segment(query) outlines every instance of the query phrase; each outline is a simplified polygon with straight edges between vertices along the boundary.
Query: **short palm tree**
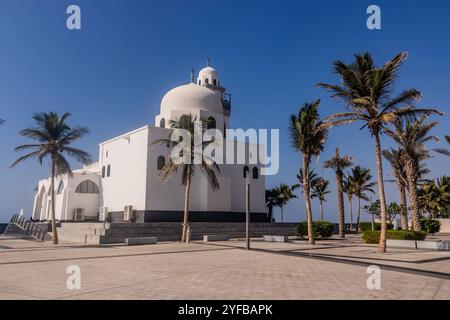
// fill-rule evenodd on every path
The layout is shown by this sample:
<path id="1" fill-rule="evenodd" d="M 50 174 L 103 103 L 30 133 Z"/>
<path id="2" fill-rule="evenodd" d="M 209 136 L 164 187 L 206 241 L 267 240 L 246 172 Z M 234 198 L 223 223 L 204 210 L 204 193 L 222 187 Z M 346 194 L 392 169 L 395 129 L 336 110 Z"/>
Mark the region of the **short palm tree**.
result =
<path id="1" fill-rule="evenodd" d="M 318 178 L 317 182 L 312 186 L 312 188 L 311 199 L 316 198 L 319 200 L 320 208 L 320 220 L 323 221 L 323 202 L 326 202 L 326 198 L 325 196 L 330 193 L 332 192 L 328 190 L 329 182 L 330 181 L 323 179 L 325 178 Z"/>
<path id="2" fill-rule="evenodd" d="M 348 174 L 343 176 L 343 191 L 347 196 L 349 211 L 350 226 L 350 230 L 353 230 L 353 207 L 352 203 L 354 194 L 354 188 L 352 179 L 351 175 Z"/>
<path id="3" fill-rule="evenodd" d="M 328 132 L 328 125 L 323 123 L 320 118 L 318 111 L 320 104 L 320 99 L 312 103 L 306 103 L 302 105 L 297 115 L 293 114 L 290 117 L 290 135 L 291 145 L 294 150 L 299 151 L 302 155 L 302 171 L 303 175 L 302 180 L 302 186 L 305 198 L 309 243 L 314 244 L 314 238 L 312 222 L 312 212 L 310 198 L 310 191 L 311 183 L 309 175 L 311 158 L 319 156 L 322 151 L 323 151 Z"/>
<path id="4" fill-rule="evenodd" d="M 394 175 L 397 188 L 400 197 L 401 217 L 401 226 L 403 230 L 408 230 L 408 214 L 407 209 L 406 186 L 407 185 L 406 178 L 406 174 L 404 168 L 402 149 L 394 149 L 390 148 L 392 149 L 382 151 L 384 158 L 389 161 L 392 169 L 392 174 Z"/>
<path id="5" fill-rule="evenodd" d="M 339 234 L 341 238 L 345 238 L 345 215 L 343 195 L 343 178 L 344 174 L 343 170 L 348 167 L 352 165 L 351 157 L 347 155 L 341 157 L 339 153 L 339 148 L 336 147 L 335 156 L 328 160 L 324 162 L 324 168 L 328 168 L 334 170 L 336 179 L 336 183 L 338 199 L 338 210 L 339 230 Z"/>
<path id="6" fill-rule="evenodd" d="M 402 150 L 402 158 L 406 174 L 407 186 L 410 199 L 410 203 L 412 223 L 414 230 L 418 231 L 421 230 L 420 217 L 418 202 L 417 186 L 420 175 L 420 161 L 429 157 L 430 150 L 428 150 L 425 144 L 430 141 L 440 141 L 434 135 L 430 135 L 430 131 L 437 125 L 436 121 L 426 122 L 429 115 L 424 115 L 417 119 L 406 119 L 406 121 L 395 121 L 395 131 L 386 130 L 387 134 L 395 141 Z M 442 153 L 444 149 L 434 149 L 431 151 L 436 151 Z"/>
<path id="7" fill-rule="evenodd" d="M 350 111 L 333 115 L 324 120 L 329 121 L 338 119 L 342 125 L 356 121 L 362 121 L 364 124 L 362 128 L 368 128 L 375 141 L 375 153 L 377 166 L 378 188 L 380 200 L 381 216 L 381 229 L 379 247 L 379 251 L 383 253 L 386 251 L 387 213 L 383 180 L 383 170 L 382 165 L 380 135 L 387 125 L 397 118 L 422 113 L 436 112 L 436 110 L 424 109 L 417 109 L 413 106 L 421 97 L 420 92 L 414 89 L 405 90 L 395 97 L 391 97 L 394 85 L 400 67 L 407 57 L 407 52 L 402 52 L 380 67 L 376 67 L 372 56 L 368 53 L 355 55 L 355 61 L 349 64 L 339 61 L 334 62 L 334 68 L 341 80 L 340 84 L 328 84 L 322 83 L 316 84 L 334 93 L 333 97 L 346 103 Z"/>
<path id="8" fill-rule="evenodd" d="M 163 181 L 166 181 L 172 177 L 178 172 L 181 172 L 181 184 L 185 187 L 184 202 L 184 210 L 183 225 L 181 239 L 182 243 L 188 242 L 187 234 L 189 217 L 188 218 L 191 181 L 197 168 L 200 168 L 205 174 L 213 191 L 217 190 L 220 186 L 215 172 L 220 172 L 219 166 L 210 158 L 203 154 L 203 149 L 214 141 L 204 142 L 202 147 L 201 154 L 198 152 L 194 141 L 195 129 L 197 118 L 190 114 L 188 115 L 183 115 L 179 118 L 174 120 L 170 120 L 169 123 L 171 130 L 167 139 L 160 139 L 153 142 L 152 145 L 159 143 L 167 146 L 171 149 L 177 145 L 180 141 L 172 141 L 171 136 L 175 130 L 186 130 L 189 134 L 191 138 L 190 154 L 181 156 L 182 161 L 175 161 L 169 157 L 167 164 L 160 170 L 160 176 Z M 208 119 L 200 119 L 205 130 L 208 126 Z M 195 164 L 194 158 L 201 159 L 201 164 Z"/>
<path id="9" fill-rule="evenodd" d="M 354 166 L 351 170 L 352 183 L 354 196 L 358 199 L 358 206 L 356 226 L 356 231 L 360 230 L 359 229 L 360 218 L 361 208 L 361 200 L 370 201 L 367 192 L 374 193 L 373 187 L 376 185 L 376 182 L 371 181 L 372 177 L 371 172 L 370 174 L 370 169 L 358 166 Z"/>
<path id="10" fill-rule="evenodd" d="M 419 210 L 423 213 L 428 213 L 431 217 L 436 218 L 447 218 L 450 213 L 450 179 L 446 176 L 442 176 L 442 177 L 429 181 L 420 187 L 418 191 L 418 200 Z"/>
<path id="11" fill-rule="evenodd" d="M 272 222 L 273 220 L 273 208 L 279 206 L 278 192 L 277 188 L 274 188 L 270 189 L 266 189 L 265 192 L 265 203 L 268 210 L 268 216 L 267 214 L 268 221 Z"/>
<path id="12" fill-rule="evenodd" d="M 17 159 L 12 165 L 12 167 L 25 160 L 35 158 L 42 164 L 44 159 L 50 157 L 51 173 L 51 218 L 53 237 L 53 243 L 58 245 L 58 238 L 56 226 L 55 209 L 55 188 L 54 184 L 55 176 L 62 174 L 72 174 L 71 168 L 65 156 L 65 154 L 84 164 L 91 163 L 91 156 L 86 152 L 80 149 L 69 147 L 72 143 L 78 140 L 83 136 L 88 133 L 88 129 L 84 127 L 70 127 L 66 120 L 70 117 L 70 113 L 65 113 L 61 116 L 53 111 L 48 113 L 37 113 L 33 115 L 35 126 L 20 131 L 20 134 L 37 142 L 36 143 L 21 145 L 15 148 L 16 151 L 32 150 L 31 152 Z"/>
<path id="13" fill-rule="evenodd" d="M 277 193 L 277 206 L 280 207 L 281 213 L 281 222 L 284 222 L 284 219 L 283 208 L 288 202 L 297 197 L 294 192 L 295 189 L 298 188 L 298 185 L 290 186 L 286 184 L 282 183 L 275 189 Z"/>

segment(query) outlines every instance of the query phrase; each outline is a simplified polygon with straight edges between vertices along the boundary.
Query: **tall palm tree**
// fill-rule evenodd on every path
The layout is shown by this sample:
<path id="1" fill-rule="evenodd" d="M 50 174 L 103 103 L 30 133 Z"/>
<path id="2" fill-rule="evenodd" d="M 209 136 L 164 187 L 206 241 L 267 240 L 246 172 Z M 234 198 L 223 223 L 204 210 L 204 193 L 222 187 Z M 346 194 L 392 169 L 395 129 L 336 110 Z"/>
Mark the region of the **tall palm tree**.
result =
<path id="1" fill-rule="evenodd" d="M 50 157 L 51 173 L 51 220 L 53 236 L 53 243 L 58 245 L 58 238 L 56 226 L 55 209 L 55 185 L 54 181 L 56 175 L 67 174 L 71 175 L 72 173 L 70 165 L 65 156 L 67 155 L 84 164 L 90 163 L 91 159 L 90 155 L 81 149 L 70 147 L 71 144 L 76 141 L 89 132 L 87 128 L 78 126 L 74 127 L 69 126 L 67 120 L 71 114 L 65 112 L 61 117 L 58 113 L 52 112 L 47 113 L 37 113 L 33 115 L 35 126 L 20 131 L 21 135 L 36 141 L 35 143 L 22 145 L 15 148 L 16 151 L 20 151 L 31 150 L 31 152 L 17 159 L 10 167 L 14 167 L 19 163 L 28 159 L 35 158 L 42 164 L 44 159 Z"/>
<path id="2" fill-rule="evenodd" d="M 265 203 L 268 210 L 268 216 L 267 214 L 268 221 L 272 222 L 273 218 L 273 208 L 279 206 L 279 200 L 278 195 L 279 193 L 277 188 L 274 188 L 270 189 L 266 189 L 265 192 Z"/>
<path id="3" fill-rule="evenodd" d="M 326 202 L 326 198 L 325 196 L 330 193 L 332 192 L 328 190 L 329 182 L 330 181 L 323 179 L 325 178 L 318 178 L 318 180 L 312 187 L 311 199 L 316 198 L 320 199 L 319 200 L 320 208 L 320 220 L 323 221 L 323 202 Z"/>
<path id="4" fill-rule="evenodd" d="M 342 113 L 338 113 L 328 117 L 325 121 L 340 119 L 342 125 L 357 121 L 365 122 L 362 128 L 368 128 L 375 141 L 375 152 L 377 167 L 377 174 L 381 213 L 381 231 L 378 252 L 386 253 L 387 212 L 383 179 L 383 170 L 382 165 L 380 135 L 387 125 L 397 118 L 422 113 L 438 112 L 436 110 L 424 109 L 417 109 L 413 106 L 421 97 L 420 92 L 415 89 L 404 90 L 397 97 L 392 97 L 393 86 L 400 67 L 407 57 L 407 52 L 402 52 L 380 67 L 376 67 L 372 56 L 368 53 L 355 55 L 355 62 L 348 64 L 338 60 L 334 64 L 334 68 L 341 80 L 340 84 L 328 84 L 322 83 L 316 84 L 334 93 L 333 97 L 346 103 L 350 111 Z"/>
<path id="5" fill-rule="evenodd" d="M 376 184 L 376 182 L 371 181 L 372 177 L 371 172 L 370 174 L 370 169 L 361 167 L 358 165 L 351 169 L 351 173 L 354 196 L 358 199 L 358 206 L 356 226 L 356 232 L 359 228 L 360 219 L 361 205 L 361 199 L 369 202 L 368 192 L 375 193 L 373 188 Z"/>
<path id="6" fill-rule="evenodd" d="M 338 210 L 339 230 L 339 234 L 341 238 L 345 238 L 345 215 L 343 195 L 343 177 L 344 173 L 343 170 L 348 167 L 352 165 L 351 157 L 347 155 L 341 157 L 339 153 L 339 148 L 336 147 L 335 156 L 328 160 L 324 162 L 324 168 L 329 168 L 334 170 L 336 178 L 336 183 L 338 199 Z"/>
<path id="7" fill-rule="evenodd" d="M 354 188 L 352 179 L 351 175 L 348 174 L 343 176 L 343 191 L 347 196 L 349 210 L 350 226 L 350 230 L 354 229 L 353 228 L 353 208 L 352 204 L 354 193 Z"/>
<path id="8" fill-rule="evenodd" d="M 308 175 L 308 180 L 310 185 L 310 189 L 321 179 L 314 171 L 314 169 L 310 169 Z M 298 185 L 302 190 L 303 193 L 303 169 L 301 168 L 300 167 L 299 174 L 297 174 L 297 179 L 299 180 L 300 184 Z"/>
<path id="9" fill-rule="evenodd" d="M 167 181 L 178 172 L 181 172 L 181 184 L 185 187 L 184 202 L 184 213 L 181 240 L 184 243 L 190 241 L 187 238 L 189 205 L 191 181 L 195 173 L 196 168 L 200 168 L 205 174 L 213 191 L 217 190 L 220 186 L 215 172 L 220 172 L 219 166 L 210 158 L 203 154 L 203 149 L 215 141 L 203 142 L 200 154 L 195 146 L 194 136 L 197 134 L 195 129 L 197 118 L 190 114 L 187 115 L 183 115 L 179 118 L 170 120 L 169 123 L 171 130 L 167 139 L 160 139 L 153 142 L 152 145 L 159 143 L 167 146 L 171 149 L 177 145 L 180 141 L 172 141 L 171 136 L 175 130 L 186 130 L 189 134 L 191 138 L 191 144 L 189 154 L 182 157 L 182 161 L 175 161 L 170 158 L 167 164 L 160 170 L 160 176 L 163 181 Z M 207 128 L 209 120 L 201 118 L 203 130 Z M 201 164 L 195 164 L 194 158 L 201 159 Z"/>
<path id="10" fill-rule="evenodd" d="M 290 187 L 289 185 L 282 183 L 275 189 L 277 193 L 277 206 L 280 207 L 281 213 L 281 222 L 284 222 L 284 219 L 283 208 L 288 202 L 297 197 L 294 192 L 295 189 L 298 188 L 298 185 L 294 185 Z"/>
<path id="11" fill-rule="evenodd" d="M 328 124 L 324 124 L 321 120 L 318 111 L 320 104 L 320 99 L 312 103 L 306 103 L 302 105 L 297 115 L 293 114 L 290 117 L 290 128 L 289 126 L 291 145 L 295 151 L 299 151 L 302 155 L 302 160 L 303 164 L 302 169 L 303 177 L 302 182 L 305 199 L 307 219 L 309 243 L 314 244 L 314 238 L 312 222 L 312 212 L 310 198 L 310 191 L 311 183 L 309 175 L 311 158 L 319 156 L 323 150 L 328 131 Z"/>
<path id="12" fill-rule="evenodd" d="M 418 119 L 406 119 L 406 121 L 395 121 L 395 131 L 390 130 L 386 130 L 387 134 L 394 140 L 403 151 L 402 153 L 402 157 L 406 174 L 408 192 L 410 197 L 410 203 L 412 223 L 414 230 L 418 231 L 421 230 L 420 217 L 418 202 L 417 186 L 420 175 L 420 161 L 424 159 L 428 158 L 431 150 L 428 150 L 425 144 L 430 141 L 439 141 L 437 137 L 433 135 L 430 135 L 430 131 L 437 125 L 436 121 L 425 122 L 428 117 L 427 113 Z M 431 151 L 443 152 L 443 149 L 434 149 Z"/>

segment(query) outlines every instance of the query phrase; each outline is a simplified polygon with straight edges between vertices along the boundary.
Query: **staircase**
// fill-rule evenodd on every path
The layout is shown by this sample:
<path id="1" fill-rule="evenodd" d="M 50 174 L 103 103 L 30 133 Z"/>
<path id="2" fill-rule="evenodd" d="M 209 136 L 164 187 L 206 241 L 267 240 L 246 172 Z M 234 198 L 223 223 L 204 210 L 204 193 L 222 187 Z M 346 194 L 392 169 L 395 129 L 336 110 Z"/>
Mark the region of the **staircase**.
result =
<path id="1" fill-rule="evenodd" d="M 46 224 L 38 223 L 34 222 L 29 219 L 25 219 L 25 217 L 18 214 L 12 216 L 9 224 L 4 233 L 7 234 L 18 234 L 27 235 L 39 241 L 51 240 L 52 238 L 48 233 L 48 229 Z"/>
<path id="2" fill-rule="evenodd" d="M 82 222 L 63 222 L 58 230 L 59 240 L 67 242 L 72 242 L 88 244 L 107 244 L 124 243 L 125 238 L 144 237 L 157 237 L 159 241 L 179 241 L 181 236 L 181 223 L 175 222 L 122 223 Z M 237 222 L 190 222 L 192 240 L 201 240 L 205 234 L 227 234 L 231 238 L 240 238 L 245 237 L 245 223 Z M 283 235 L 292 236 L 296 235 L 296 223 L 250 223 L 250 233 L 251 237 L 261 237 L 264 235 Z"/>

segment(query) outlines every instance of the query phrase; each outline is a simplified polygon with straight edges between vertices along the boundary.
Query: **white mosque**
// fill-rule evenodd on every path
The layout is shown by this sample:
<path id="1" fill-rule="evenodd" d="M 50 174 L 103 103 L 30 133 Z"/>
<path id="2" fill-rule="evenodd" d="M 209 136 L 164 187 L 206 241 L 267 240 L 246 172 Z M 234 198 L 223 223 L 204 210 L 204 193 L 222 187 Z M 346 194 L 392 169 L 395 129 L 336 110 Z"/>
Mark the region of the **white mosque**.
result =
<path id="1" fill-rule="evenodd" d="M 166 162 L 171 150 L 164 145 L 152 144 L 156 140 L 169 137 L 169 120 L 178 118 L 186 114 L 191 114 L 198 118 L 210 118 L 210 123 L 222 131 L 230 127 L 231 97 L 222 86 L 217 71 L 209 65 L 200 71 L 196 83 L 192 73 L 191 83 L 177 87 L 166 93 L 161 102 L 160 114 L 155 117 L 155 126 L 148 125 L 126 133 L 99 144 L 99 158 L 97 162 L 74 171 L 72 176 L 66 175 L 58 176 L 55 182 L 56 221 L 104 221 L 117 222 L 132 220 L 139 222 L 164 221 L 182 221 L 184 205 L 184 188 L 181 184 L 181 178 L 176 175 L 166 182 L 161 181 L 159 172 Z M 192 182 L 189 208 L 191 221 L 245 221 L 245 175 L 250 174 L 250 209 L 253 221 L 266 221 L 264 175 L 260 174 L 260 164 L 250 164 L 246 161 L 242 164 L 222 164 L 217 177 L 221 188 L 213 192 L 205 175 L 200 170 L 196 171 Z M 32 218 L 36 221 L 49 221 L 51 216 L 50 178 L 39 181 L 34 203 Z M 249 148 L 245 148 L 247 161 L 249 157 Z M 225 143 L 239 144 L 233 140 Z"/>

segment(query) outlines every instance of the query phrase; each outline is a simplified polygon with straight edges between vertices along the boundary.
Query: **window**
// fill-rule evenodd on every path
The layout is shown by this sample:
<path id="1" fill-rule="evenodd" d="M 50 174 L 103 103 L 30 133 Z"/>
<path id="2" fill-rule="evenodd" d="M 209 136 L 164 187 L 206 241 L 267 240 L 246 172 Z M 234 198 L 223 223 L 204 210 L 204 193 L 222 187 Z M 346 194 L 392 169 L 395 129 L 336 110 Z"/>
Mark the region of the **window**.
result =
<path id="1" fill-rule="evenodd" d="M 254 179 L 258 179 L 259 175 L 259 172 L 258 167 L 253 167 L 252 172 L 252 178 Z"/>
<path id="2" fill-rule="evenodd" d="M 223 137 L 226 138 L 226 124 L 224 123 L 223 133 Z"/>
<path id="3" fill-rule="evenodd" d="M 106 158 L 108 158 L 108 150 L 106 150 Z"/>
<path id="4" fill-rule="evenodd" d="M 217 85 L 217 80 L 215 79 L 213 79 L 213 85 L 217 86 L 215 85 Z"/>
<path id="5" fill-rule="evenodd" d="M 244 166 L 243 169 L 243 177 L 246 178 L 247 176 L 248 171 L 249 173 L 249 167 L 248 166 Z"/>
<path id="6" fill-rule="evenodd" d="M 57 194 L 62 194 L 62 193 L 64 189 L 64 183 L 62 180 L 59 184 L 57 191 Z"/>
<path id="7" fill-rule="evenodd" d="M 162 118 L 160 120 L 160 126 L 161 128 L 165 128 L 165 120 L 166 119 Z"/>
<path id="8" fill-rule="evenodd" d="M 159 156 L 157 159 L 157 169 L 160 170 L 165 166 L 165 157 L 163 156 Z"/>
<path id="9" fill-rule="evenodd" d="M 76 193 L 87 194 L 99 194 L 99 189 L 98 187 L 93 181 L 89 180 L 84 180 L 78 185 L 75 191 Z"/>
<path id="10" fill-rule="evenodd" d="M 201 80 L 199 80 L 198 83 L 198 85 L 201 85 Z"/>
<path id="11" fill-rule="evenodd" d="M 207 123 L 207 129 L 215 129 L 216 127 L 216 121 L 214 117 L 210 116 L 209 118 L 208 116 Z"/>
<path id="12" fill-rule="evenodd" d="M 110 177 L 111 171 L 111 167 L 109 164 L 107 167 L 107 177 Z"/>
<path id="13" fill-rule="evenodd" d="M 105 175 L 106 169 L 104 165 L 102 168 L 102 178 L 105 178 Z"/>
<path id="14" fill-rule="evenodd" d="M 205 78 L 205 84 L 209 84 L 209 79 L 207 78 Z"/>

